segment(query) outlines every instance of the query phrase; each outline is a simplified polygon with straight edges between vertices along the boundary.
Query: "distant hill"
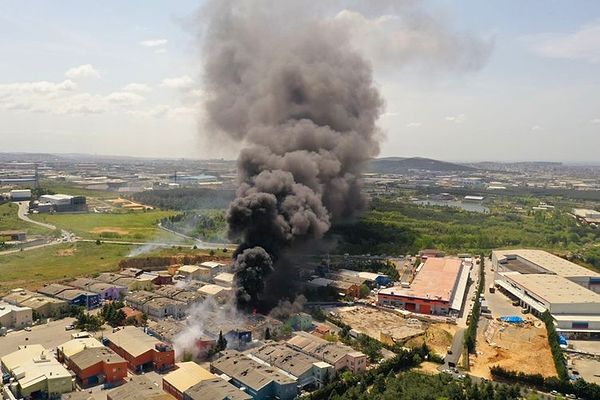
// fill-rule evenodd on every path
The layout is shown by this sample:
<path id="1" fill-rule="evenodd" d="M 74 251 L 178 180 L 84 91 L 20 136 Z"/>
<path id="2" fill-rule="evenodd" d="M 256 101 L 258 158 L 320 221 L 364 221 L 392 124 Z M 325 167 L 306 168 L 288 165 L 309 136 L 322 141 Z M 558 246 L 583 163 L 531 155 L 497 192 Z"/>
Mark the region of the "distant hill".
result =
<path id="1" fill-rule="evenodd" d="M 407 172 L 410 170 L 422 170 L 443 172 L 448 171 L 473 171 L 478 170 L 473 167 L 447 162 L 427 158 L 415 157 L 410 158 L 392 157 L 388 157 L 386 158 L 380 158 L 372 160 L 369 164 L 368 169 L 369 172 L 380 173 L 402 174 Z"/>

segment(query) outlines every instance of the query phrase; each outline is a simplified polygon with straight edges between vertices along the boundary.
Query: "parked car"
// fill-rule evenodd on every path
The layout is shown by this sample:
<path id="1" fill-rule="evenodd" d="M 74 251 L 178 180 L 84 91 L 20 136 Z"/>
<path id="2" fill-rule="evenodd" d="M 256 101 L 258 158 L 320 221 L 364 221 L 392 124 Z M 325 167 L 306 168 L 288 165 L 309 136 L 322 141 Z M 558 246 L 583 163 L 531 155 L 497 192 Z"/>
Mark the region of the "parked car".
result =
<path id="1" fill-rule="evenodd" d="M 69 331 L 75 329 L 75 326 L 72 324 L 68 325 L 66 325 L 65 328 L 66 331 Z"/>

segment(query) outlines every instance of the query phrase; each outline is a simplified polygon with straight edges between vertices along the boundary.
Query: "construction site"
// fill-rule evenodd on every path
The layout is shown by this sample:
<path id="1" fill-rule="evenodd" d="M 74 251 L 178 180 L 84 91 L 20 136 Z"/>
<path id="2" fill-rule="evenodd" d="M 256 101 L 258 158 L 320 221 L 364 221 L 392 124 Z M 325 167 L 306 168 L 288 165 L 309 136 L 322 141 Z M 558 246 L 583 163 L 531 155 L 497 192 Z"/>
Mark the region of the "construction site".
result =
<path id="1" fill-rule="evenodd" d="M 360 306 L 340 307 L 332 310 L 334 315 L 346 324 L 352 327 L 354 331 L 365 334 L 382 342 L 389 345 L 400 344 L 408 347 L 419 346 L 425 343 L 434 351 L 442 356 L 446 353 L 447 347 L 451 345 L 453 336 L 457 329 L 455 325 L 443 323 L 433 323 L 412 317 L 406 317 L 394 311 Z"/>
<path id="2" fill-rule="evenodd" d="M 557 376 L 549 344 L 545 327 L 540 320 L 526 320 L 518 324 L 493 320 L 481 319 L 477 335 L 476 354 L 469 356 L 470 374 L 490 379 L 490 367 L 497 365 L 509 370 L 514 370 L 529 374 L 540 374 L 546 377 Z"/>

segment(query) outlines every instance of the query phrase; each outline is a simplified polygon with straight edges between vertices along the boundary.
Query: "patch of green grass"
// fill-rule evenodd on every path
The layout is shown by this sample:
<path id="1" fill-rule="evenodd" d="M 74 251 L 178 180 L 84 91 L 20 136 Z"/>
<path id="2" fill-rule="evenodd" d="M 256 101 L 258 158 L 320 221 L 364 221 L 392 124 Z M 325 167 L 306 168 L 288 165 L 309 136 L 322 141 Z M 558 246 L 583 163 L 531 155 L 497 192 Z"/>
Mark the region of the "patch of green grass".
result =
<path id="1" fill-rule="evenodd" d="M 8 255 L 0 256 L 0 293 L 4 294 L 13 288 L 20 287 L 35 289 L 45 283 L 94 274 L 101 272 L 118 270 L 118 262 L 130 252 L 133 246 L 125 245 L 108 244 L 96 245 L 95 243 L 79 242 L 80 243 L 55 245 L 33 250 L 15 253 Z"/>
<path id="2" fill-rule="evenodd" d="M 133 242 L 155 241 L 182 242 L 181 238 L 158 228 L 157 224 L 159 220 L 175 213 L 170 211 L 149 211 L 142 212 L 98 214 L 94 213 L 76 214 L 59 213 L 53 214 L 40 214 L 32 216 L 36 220 L 54 225 L 62 229 L 68 230 L 85 239 L 118 240 Z"/>
<path id="3" fill-rule="evenodd" d="M 26 232 L 30 235 L 37 234 L 51 234 L 51 230 L 45 228 L 22 220 L 18 218 L 18 205 L 11 203 L 0 204 L 0 231 L 7 230 L 21 230 Z"/>

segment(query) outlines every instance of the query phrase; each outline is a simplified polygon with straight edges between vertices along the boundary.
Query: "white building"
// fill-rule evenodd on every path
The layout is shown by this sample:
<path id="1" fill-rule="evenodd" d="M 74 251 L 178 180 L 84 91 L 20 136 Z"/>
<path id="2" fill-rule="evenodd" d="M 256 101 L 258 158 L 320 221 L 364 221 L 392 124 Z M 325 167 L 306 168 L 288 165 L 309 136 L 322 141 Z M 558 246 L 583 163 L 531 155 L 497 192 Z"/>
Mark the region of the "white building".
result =
<path id="1" fill-rule="evenodd" d="M 32 195 L 32 193 L 30 189 L 16 189 L 10 191 L 10 199 L 13 201 L 21 201 L 30 200 Z"/>
<path id="2" fill-rule="evenodd" d="M 501 250 L 492 252 L 492 261 L 495 272 L 495 285 L 512 298 L 518 300 L 523 307 L 538 315 L 548 310 L 554 318 L 557 331 L 568 337 L 600 337 L 600 274 L 541 250 Z"/>

